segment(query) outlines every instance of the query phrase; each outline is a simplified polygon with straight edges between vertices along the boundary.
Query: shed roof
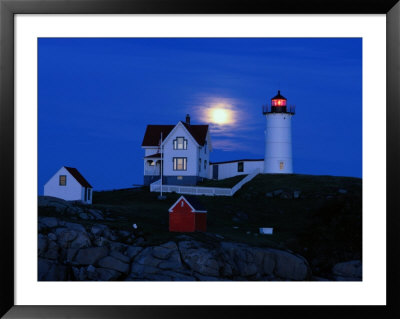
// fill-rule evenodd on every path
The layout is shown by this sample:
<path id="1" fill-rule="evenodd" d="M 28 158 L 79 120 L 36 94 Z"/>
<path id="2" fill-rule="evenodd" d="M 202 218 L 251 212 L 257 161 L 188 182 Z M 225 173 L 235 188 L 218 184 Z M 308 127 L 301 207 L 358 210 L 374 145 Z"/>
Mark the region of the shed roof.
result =
<path id="1" fill-rule="evenodd" d="M 264 159 L 241 159 L 237 160 L 226 161 L 218 162 L 210 162 L 210 165 L 221 164 L 233 163 L 238 162 L 245 162 L 260 161 L 264 161 Z"/>
<path id="2" fill-rule="evenodd" d="M 175 206 L 179 203 L 181 199 L 185 200 L 194 210 L 194 212 L 207 212 L 207 211 L 203 204 L 199 201 L 197 197 L 189 195 L 184 195 L 186 196 L 182 196 L 170 207 L 169 211 L 171 212 Z"/>
<path id="3" fill-rule="evenodd" d="M 145 158 L 161 158 L 161 153 L 154 153 L 156 154 L 152 154 L 144 157 Z"/>
<path id="4" fill-rule="evenodd" d="M 81 184 L 81 186 L 89 188 L 93 188 L 89 183 L 81 174 L 76 168 L 68 167 L 64 166 L 69 173 Z"/>

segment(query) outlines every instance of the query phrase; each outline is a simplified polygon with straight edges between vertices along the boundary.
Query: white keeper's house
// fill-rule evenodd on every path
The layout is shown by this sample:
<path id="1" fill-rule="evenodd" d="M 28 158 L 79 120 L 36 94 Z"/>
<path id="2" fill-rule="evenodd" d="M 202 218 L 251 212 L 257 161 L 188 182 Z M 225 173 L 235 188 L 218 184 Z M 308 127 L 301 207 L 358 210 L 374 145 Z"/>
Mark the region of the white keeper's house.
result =
<path id="1" fill-rule="evenodd" d="M 44 186 L 44 196 L 50 196 L 60 198 L 69 201 L 77 201 L 81 202 L 85 204 L 92 204 L 92 199 L 93 187 L 89 183 L 76 168 L 69 167 L 63 166 L 54 174 Z"/>
<path id="2" fill-rule="evenodd" d="M 145 151 L 144 164 L 144 184 L 148 185 L 160 179 L 161 173 L 163 177 L 163 183 L 173 185 L 196 185 L 197 182 L 205 178 L 209 178 L 209 158 L 212 148 L 208 125 L 192 125 L 190 122 L 190 116 L 187 114 L 185 122 L 180 121 L 175 125 L 148 125 L 142 143 L 142 147 Z"/>
<path id="3" fill-rule="evenodd" d="M 271 99 L 271 104 L 263 106 L 262 113 L 266 118 L 265 141 L 265 159 L 245 159 L 210 163 L 211 139 L 208 125 L 192 125 L 188 114 L 185 122 L 180 121 L 175 125 L 148 125 L 142 143 L 142 147 L 145 151 L 144 164 L 144 184 L 148 185 L 159 180 L 163 176 L 163 184 L 174 185 L 195 185 L 204 178 L 218 180 L 240 175 L 247 175 L 256 173 L 279 174 L 293 174 L 291 124 L 292 118 L 295 114 L 295 107 L 287 105 L 287 99 L 279 93 Z"/>

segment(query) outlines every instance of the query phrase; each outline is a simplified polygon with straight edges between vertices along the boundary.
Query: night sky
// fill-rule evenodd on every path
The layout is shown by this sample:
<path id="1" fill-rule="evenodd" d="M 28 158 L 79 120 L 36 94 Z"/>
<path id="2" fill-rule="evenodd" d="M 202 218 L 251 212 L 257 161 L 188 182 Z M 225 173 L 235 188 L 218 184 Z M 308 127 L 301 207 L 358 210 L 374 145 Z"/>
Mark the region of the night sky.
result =
<path id="1" fill-rule="evenodd" d="M 173 39 L 163 38 L 61 39 L 41 38 L 39 42 L 38 75 L 39 92 L 38 109 L 38 143 L 39 165 L 38 180 L 39 194 L 43 194 L 43 185 L 62 165 L 76 167 L 97 190 L 125 188 L 143 183 L 143 151 L 141 144 L 147 124 L 175 124 L 189 112 L 192 124 L 210 124 L 209 109 L 222 108 L 230 113 L 229 123 L 223 124 L 211 123 L 211 135 L 213 150 L 210 158 L 212 162 L 247 158 L 260 159 L 264 157 L 264 139 L 265 119 L 260 108 L 280 91 L 288 99 L 288 105 L 296 105 L 296 114 L 292 121 L 294 173 L 306 174 L 362 177 L 362 40 L 349 38 L 312 39 L 290 38 Z"/>

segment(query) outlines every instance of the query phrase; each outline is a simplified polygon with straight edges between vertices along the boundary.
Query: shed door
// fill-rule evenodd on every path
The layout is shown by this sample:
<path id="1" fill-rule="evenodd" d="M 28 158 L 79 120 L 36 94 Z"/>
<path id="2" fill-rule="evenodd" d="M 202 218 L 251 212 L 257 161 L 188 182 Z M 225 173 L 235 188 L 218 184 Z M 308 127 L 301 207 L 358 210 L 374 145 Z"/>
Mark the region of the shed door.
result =
<path id="1" fill-rule="evenodd" d="M 213 179 L 218 179 L 218 165 L 213 165 Z"/>

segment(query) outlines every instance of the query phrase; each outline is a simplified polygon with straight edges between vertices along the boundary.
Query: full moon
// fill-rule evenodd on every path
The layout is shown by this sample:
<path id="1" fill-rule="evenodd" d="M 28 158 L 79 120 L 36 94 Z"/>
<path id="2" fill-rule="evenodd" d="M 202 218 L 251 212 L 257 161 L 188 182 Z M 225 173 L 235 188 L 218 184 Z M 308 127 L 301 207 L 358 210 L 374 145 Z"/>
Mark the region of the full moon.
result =
<path id="1" fill-rule="evenodd" d="M 217 124 L 225 124 L 229 122 L 229 115 L 227 111 L 227 110 L 220 108 L 216 108 L 212 110 L 211 118 L 212 116 L 212 121 Z"/>

